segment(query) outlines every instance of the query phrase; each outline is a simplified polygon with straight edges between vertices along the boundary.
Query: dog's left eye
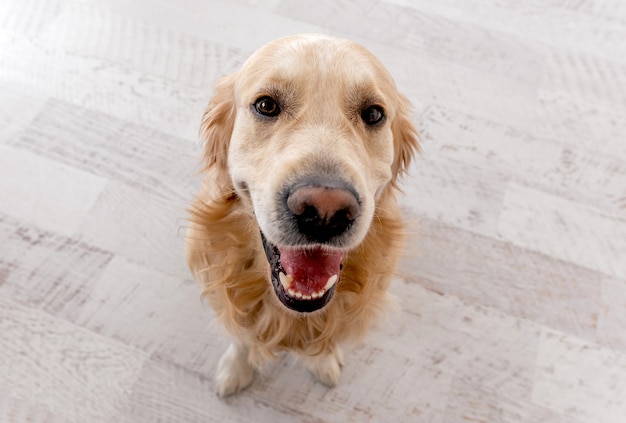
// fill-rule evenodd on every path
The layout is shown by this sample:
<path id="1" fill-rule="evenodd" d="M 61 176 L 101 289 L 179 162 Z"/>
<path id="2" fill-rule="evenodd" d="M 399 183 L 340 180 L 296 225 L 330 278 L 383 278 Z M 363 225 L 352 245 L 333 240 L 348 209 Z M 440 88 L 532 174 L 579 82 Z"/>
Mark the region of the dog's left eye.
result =
<path id="1" fill-rule="evenodd" d="M 280 112 L 280 108 L 277 102 L 272 98 L 268 96 L 265 96 L 260 98 L 255 101 L 254 106 L 255 111 L 261 115 L 268 117 L 273 117 L 277 116 Z"/>
<path id="2" fill-rule="evenodd" d="M 375 125 L 383 121 L 384 117 L 385 117 L 383 109 L 379 106 L 371 106 L 364 109 L 361 113 L 361 117 L 365 124 L 370 126 Z"/>

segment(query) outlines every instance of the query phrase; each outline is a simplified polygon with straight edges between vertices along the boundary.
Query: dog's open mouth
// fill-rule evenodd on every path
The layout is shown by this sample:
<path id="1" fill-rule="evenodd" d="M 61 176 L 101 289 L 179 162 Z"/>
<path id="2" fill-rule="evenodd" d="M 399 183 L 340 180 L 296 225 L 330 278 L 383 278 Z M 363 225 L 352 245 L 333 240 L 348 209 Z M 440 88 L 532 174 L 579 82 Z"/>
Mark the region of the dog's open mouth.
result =
<path id="1" fill-rule="evenodd" d="M 343 254 L 342 250 L 325 248 L 321 246 L 303 247 L 283 247 L 277 246 L 268 241 L 261 232 L 265 253 L 270 265 L 272 284 L 279 300 L 287 307 L 297 312 L 308 313 L 321 309 L 329 303 L 333 296 L 339 276 Z"/>

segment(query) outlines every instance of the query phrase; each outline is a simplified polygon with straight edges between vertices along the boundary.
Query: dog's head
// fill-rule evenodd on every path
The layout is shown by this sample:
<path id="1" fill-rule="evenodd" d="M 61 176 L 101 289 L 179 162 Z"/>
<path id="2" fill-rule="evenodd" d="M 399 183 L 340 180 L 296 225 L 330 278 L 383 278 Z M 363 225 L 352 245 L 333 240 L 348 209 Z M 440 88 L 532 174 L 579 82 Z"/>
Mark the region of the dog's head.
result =
<path id="1" fill-rule="evenodd" d="M 300 312 L 310 312 L 324 307 L 332 297 L 338 280 L 344 254 L 361 243 L 368 231 L 381 197 L 395 186 L 398 176 L 406 170 L 414 151 L 418 148 L 415 130 L 407 118 L 407 101 L 398 92 L 390 75 L 376 58 L 362 47 L 352 42 L 320 35 L 302 35 L 281 39 L 265 46 L 253 54 L 238 72 L 219 80 L 215 95 L 204 116 L 201 133 L 206 142 L 205 159 L 208 167 L 216 169 L 218 176 L 251 208 L 257 221 L 271 270 L 272 284 L 279 300 L 287 307 Z"/>

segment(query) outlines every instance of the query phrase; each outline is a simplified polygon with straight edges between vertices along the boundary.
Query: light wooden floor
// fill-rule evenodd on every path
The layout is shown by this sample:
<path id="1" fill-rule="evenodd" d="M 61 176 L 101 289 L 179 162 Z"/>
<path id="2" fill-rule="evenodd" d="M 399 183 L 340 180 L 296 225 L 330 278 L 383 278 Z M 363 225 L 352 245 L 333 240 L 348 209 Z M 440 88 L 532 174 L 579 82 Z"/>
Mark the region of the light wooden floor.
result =
<path id="1" fill-rule="evenodd" d="M 0 422 L 489 422 L 591 423 L 626 422 L 626 2 L 619 0 L 547 1 L 445 0 L 327 1 L 183 0 L 0 0 Z M 182 241 L 186 205 L 197 187 L 195 142 L 200 115 L 211 94 L 212 80 L 235 69 L 257 47 L 284 34 L 315 31 L 344 36 L 363 43 L 383 60 L 414 105 L 424 149 L 405 184 L 403 205 L 415 231 L 393 290 L 403 307 L 362 344 L 350 350 L 339 387 L 330 390 L 320 385 L 289 357 L 275 363 L 243 394 L 223 401 L 214 396 L 213 369 L 227 343 L 184 266 Z"/>

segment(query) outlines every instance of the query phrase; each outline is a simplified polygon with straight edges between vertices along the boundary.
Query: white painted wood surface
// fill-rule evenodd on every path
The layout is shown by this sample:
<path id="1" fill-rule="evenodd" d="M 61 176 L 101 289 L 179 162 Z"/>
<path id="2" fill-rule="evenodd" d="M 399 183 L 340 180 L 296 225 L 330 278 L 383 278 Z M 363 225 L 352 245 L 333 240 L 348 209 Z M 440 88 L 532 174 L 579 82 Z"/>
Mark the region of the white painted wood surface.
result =
<path id="1" fill-rule="evenodd" d="M 35 422 L 461 422 L 622 423 L 626 417 L 626 55 L 626 3 L 620 0 L 561 1 L 425 0 L 312 1 L 200 0 L 0 0 L 0 423 Z M 187 204 L 198 186 L 196 133 L 215 78 L 238 68 L 252 51 L 273 38 L 299 32 L 322 32 L 356 39 L 380 57 L 413 104 L 424 150 L 406 181 L 402 205 L 411 224 L 411 237 L 393 291 L 402 306 L 361 345 L 348 348 L 340 385 L 332 390 L 320 385 L 290 356 L 271 364 L 242 395 L 220 401 L 213 392 L 214 366 L 228 343 L 184 265 L 182 240 Z"/>

